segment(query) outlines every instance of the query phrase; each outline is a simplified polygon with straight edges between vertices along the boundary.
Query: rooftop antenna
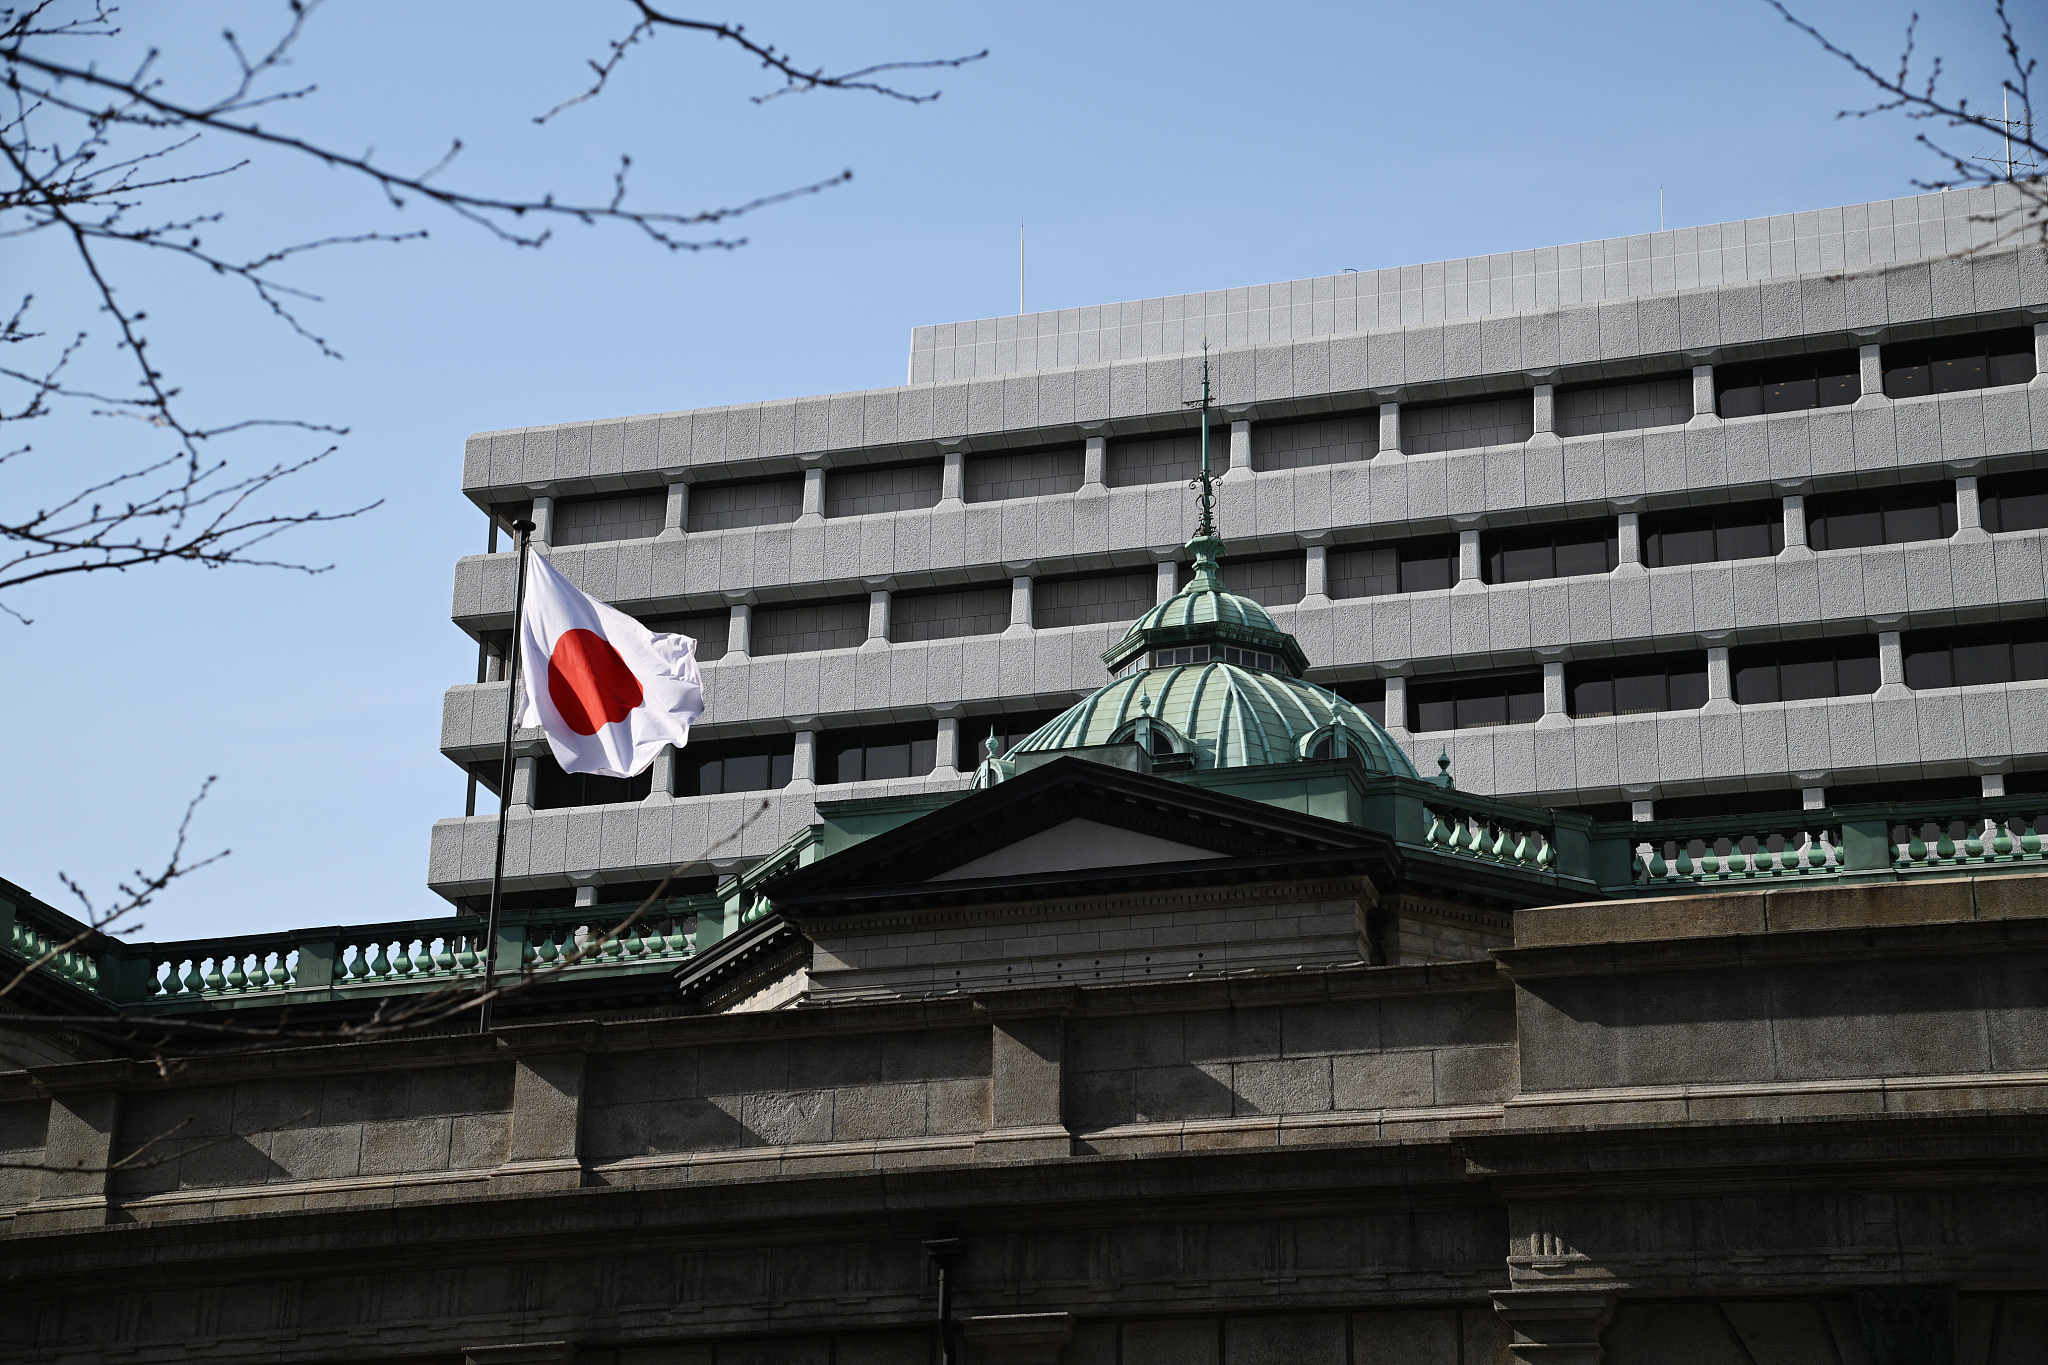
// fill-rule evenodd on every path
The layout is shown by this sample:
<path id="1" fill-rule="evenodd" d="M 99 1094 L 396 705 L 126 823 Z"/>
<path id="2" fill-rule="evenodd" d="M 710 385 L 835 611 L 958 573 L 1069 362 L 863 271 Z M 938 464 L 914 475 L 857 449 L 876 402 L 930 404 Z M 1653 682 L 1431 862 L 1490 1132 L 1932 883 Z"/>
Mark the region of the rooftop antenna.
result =
<path id="1" fill-rule="evenodd" d="M 1203 355 L 1200 399 L 1185 401 L 1185 406 L 1198 407 L 1200 411 L 1200 472 L 1196 481 L 1199 488 L 1197 537 L 1206 538 L 1215 536 L 1214 511 L 1214 481 L 1210 453 L 1210 410 L 1213 399 L 1210 380 L 1209 343 L 1205 335 L 1203 342 Z"/>
<path id="2" fill-rule="evenodd" d="M 1658 189 L 1659 201 L 1659 232 L 1665 231 L 1664 185 L 1660 182 Z"/>
<path id="3" fill-rule="evenodd" d="M 1025 301 L 1025 223 L 1020 220 L 1019 243 L 1019 313 L 1020 317 L 1026 312 Z"/>

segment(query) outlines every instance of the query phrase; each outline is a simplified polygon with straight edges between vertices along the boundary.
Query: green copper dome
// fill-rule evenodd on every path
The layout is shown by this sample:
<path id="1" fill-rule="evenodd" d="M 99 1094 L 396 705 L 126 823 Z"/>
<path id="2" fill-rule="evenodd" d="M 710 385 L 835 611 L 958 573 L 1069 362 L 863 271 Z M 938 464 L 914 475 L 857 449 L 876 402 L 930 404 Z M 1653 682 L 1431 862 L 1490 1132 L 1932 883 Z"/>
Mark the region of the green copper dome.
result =
<path id="1" fill-rule="evenodd" d="M 1356 756 L 1375 772 L 1413 777 L 1417 772 L 1404 752 L 1361 709 L 1326 689 L 1283 673 L 1212 662 L 1148 669 L 1116 679 L 1028 736 L 1005 756 L 1136 741 L 1158 761 L 1185 754 L 1197 770 L 1281 764 L 1312 757 Z"/>
<path id="2" fill-rule="evenodd" d="M 1150 754 L 1156 770 L 1236 768 L 1279 764 L 1314 758 L 1354 757 L 1374 772 L 1411 777 L 1418 775 L 1406 754 L 1359 707 L 1299 676 L 1308 663 L 1298 644 L 1258 602 L 1229 592 L 1217 567 L 1221 539 L 1207 533 L 1187 542 L 1196 562 L 1190 584 L 1137 620 L 1103 659 L 1118 677 L 1028 736 L 1006 755 L 991 755 L 977 774 L 977 786 L 1003 780 L 1019 755 L 1135 742 Z"/>

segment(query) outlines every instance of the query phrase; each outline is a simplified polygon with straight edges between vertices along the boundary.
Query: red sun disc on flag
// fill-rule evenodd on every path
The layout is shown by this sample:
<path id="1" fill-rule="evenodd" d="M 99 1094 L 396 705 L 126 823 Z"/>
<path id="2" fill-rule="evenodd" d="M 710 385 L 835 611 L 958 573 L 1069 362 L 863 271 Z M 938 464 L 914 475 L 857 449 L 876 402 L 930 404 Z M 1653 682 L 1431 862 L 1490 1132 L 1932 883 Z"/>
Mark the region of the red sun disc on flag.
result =
<path id="1" fill-rule="evenodd" d="M 641 684 L 609 641 L 594 632 L 576 628 L 560 636 L 550 656 L 548 671 L 549 698 L 560 717 L 576 734 L 594 735 L 602 726 L 622 720 L 645 699 Z"/>

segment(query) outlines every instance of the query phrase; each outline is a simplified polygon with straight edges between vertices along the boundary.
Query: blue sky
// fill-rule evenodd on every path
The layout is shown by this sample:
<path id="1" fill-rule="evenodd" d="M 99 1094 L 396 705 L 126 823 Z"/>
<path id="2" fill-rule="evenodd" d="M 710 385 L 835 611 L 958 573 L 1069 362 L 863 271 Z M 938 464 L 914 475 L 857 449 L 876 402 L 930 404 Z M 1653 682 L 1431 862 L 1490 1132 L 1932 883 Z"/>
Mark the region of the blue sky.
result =
<path id="1" fill-rule="evenodd" d="M 577 89 L 628 13 L 623 4 L 329 2 L 309 27 L 292 76 L 317 92 L 263 116 L 272 125 L 422 169 L 462 137 L 451 181 L 486 192 L 602 196 L 624 150 L 642 203 L 693 210 L 854 170 L 852 184 L 747 218 L 743 251 L 671 254 L 619 230 L 565 227 L 543 251 L 520 250 L 418 205 L 396 212 L 348 176 L 265 156 L 184 206 L 225 211 L 214 240 L 253 248 L 341 232 L 429 230 L 428 240 L 314 255 L 290 279 L 324 297 L 307 318 L 347 359 L 326 361 L 228 285 L 173 262 L 111 258 L 127 293 L 157 319 L 156 353 L 208 416 L 289 415 L 349 426 L 338 455 L 276 497 L 280 509 L 385 502 L 362 518 L 296 535 L 291 552 L 335 568 L 322 576 L 175 568 L 53 582 L 9 597 L 35 624 L 0 623 L 10 723 L 0 798 L 0 874 L 61 903 L 60 869 L 103 892 L 131 868 L 159 863 L 185 802 L 209 773 L 220 781 L 195 826 L 196 847 L 234 854 L 174 889 L 147 919 L 155 939 L 444 913 L 423 883 L 430 822 L 462 811 L 463 779 L 435 750 L 442 690 L 474 676 L 474 648 L 446 619 L 454 558 L 483 548 L 484 520 L 457 493 L 463 437 L 472 431 L 901 383 L 913 325 L 1015 312 L 1017 224 L 1029 224 L 1031 308 L 1050 309 L 1592 239 L 1655 229 L 1660 182 L 1671 227 L 1903 195 L 1941 170 L 1899 118 L 1835 119 L 1864 98 L 1853 78 L 1755 2 L 1334 4 L 739 5 L 718 11 L 810 61 L 842 66 L 990 49 L 986 62 L 904 82 L 946 91 L 930 106 L 838 93 L 750 103 L 769 83 L 737 53 L 670 33 L 634 53 L 607 95 L 540 126 L 532 118 Z M 127 42 L 161 46 L 174 89 L 196 94 L 227 70 L 217 33 L 270 34 L 282 5 L 192 3 L 136 9 Z M 47 422 L 0 486 L 11 508 L 148 448 L 126 425 L 66 418 Z M 1954 87 L 1995 105 L 2000 75 L 1989 3 L 1928 5 L 1922 48 L 1944 54 Z M 89 325 L 58 242 L 0 243 L 0 283 L 35 289 L 46 325 Z M 1909 4 L 1826 0 L 1801 11 L 1882 62 L 1894 62 Z M 318 448 L 265 435 L 223 449 L 240 467 Z"/>

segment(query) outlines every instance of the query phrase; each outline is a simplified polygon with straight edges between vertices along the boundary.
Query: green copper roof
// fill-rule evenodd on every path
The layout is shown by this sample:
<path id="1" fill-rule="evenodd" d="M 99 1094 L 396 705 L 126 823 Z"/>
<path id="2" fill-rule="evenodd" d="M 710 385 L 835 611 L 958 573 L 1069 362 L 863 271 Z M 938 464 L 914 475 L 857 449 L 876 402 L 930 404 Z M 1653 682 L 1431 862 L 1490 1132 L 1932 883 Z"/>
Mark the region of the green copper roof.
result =
<path id="1" fill-rule="evenodd" d="M 1186 544 L 1195 557 L 1194 576 L 1178 593 L 1137 619 L 1120 641 L 1101 656 L 1113 673 L 1150 650 L 1210 642 L 1230 644 L 1276 653 L 1288 673 L 1299 674 L 1306 666 L 1306 659 L 1293 637 L 1282 631 L 1264 607 L 1251 599 L 1230 592 L 1223 581 L 1216 561 L 1224 543 L 1216 536 L 1197 536 Z"/>
<path id="2" fill-rule="evenodd" d="M 1215 662 L 1145 670 L 1115 680 L 1034 732 L 1009 752 L 1016 754 L 1104 745 L 1129 739 L 1132 723 L 1146 717 L 1167 730 L 1178 752 L 1192 752 L 1196 769 L 1245 767 L 1292 762 L 1306 757 L 1313 737 L 1333 726 L 1343 727 L 1345 750 L 1361 758 L 1373 771 L 1411 777 L 1418 775 L 1405 753 L 1358 707 L 1322 687 L 1284 674 Z"/>

